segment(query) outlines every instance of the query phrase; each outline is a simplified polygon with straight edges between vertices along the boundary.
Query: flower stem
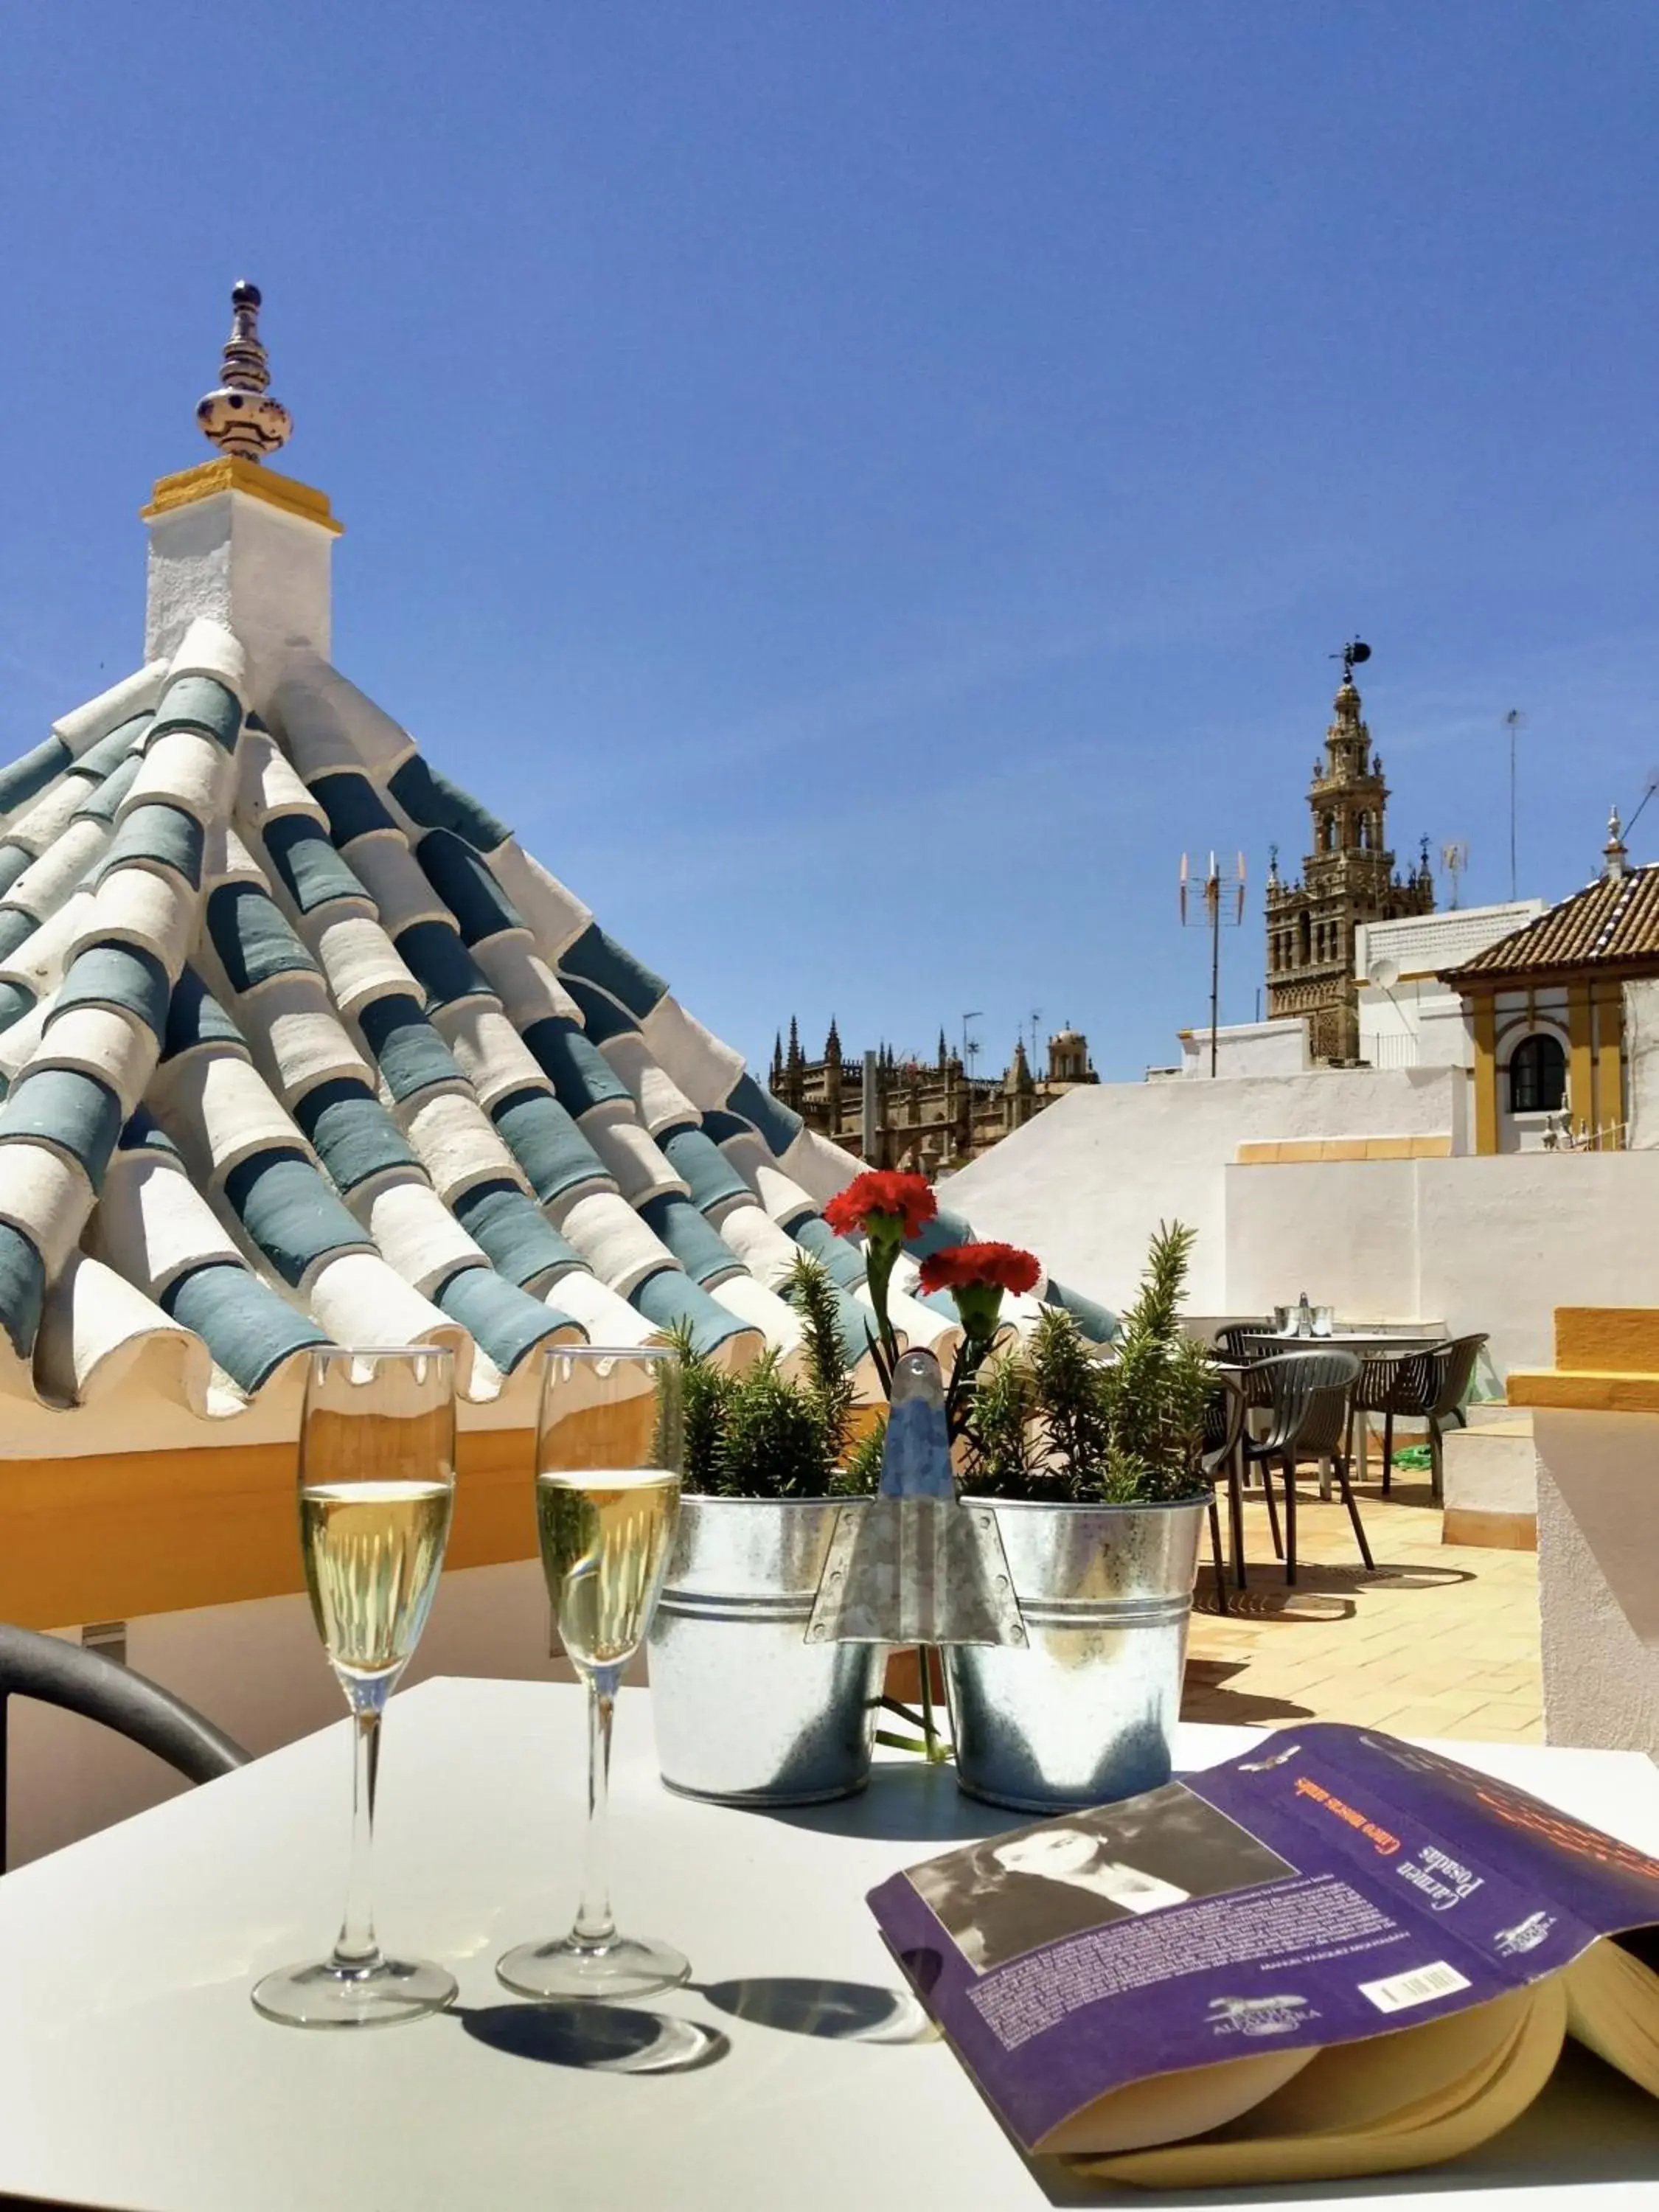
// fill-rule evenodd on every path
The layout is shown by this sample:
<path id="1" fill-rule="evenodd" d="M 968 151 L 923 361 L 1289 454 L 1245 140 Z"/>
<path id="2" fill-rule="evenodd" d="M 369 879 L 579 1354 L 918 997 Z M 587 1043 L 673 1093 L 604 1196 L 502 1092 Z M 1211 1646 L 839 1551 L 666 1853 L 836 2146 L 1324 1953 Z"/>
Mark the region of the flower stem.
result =
<path id="1" fill-rule="evenodd" d="M 880 1342 L 888 1363 L 890 1378 L 901 1356 L 889 1313 L 889 1291 L 890 1278 L 899 1248 L 881 1238 L 868 1237 L 866 1242 L 866 1279 L 876 1318 Z"/>

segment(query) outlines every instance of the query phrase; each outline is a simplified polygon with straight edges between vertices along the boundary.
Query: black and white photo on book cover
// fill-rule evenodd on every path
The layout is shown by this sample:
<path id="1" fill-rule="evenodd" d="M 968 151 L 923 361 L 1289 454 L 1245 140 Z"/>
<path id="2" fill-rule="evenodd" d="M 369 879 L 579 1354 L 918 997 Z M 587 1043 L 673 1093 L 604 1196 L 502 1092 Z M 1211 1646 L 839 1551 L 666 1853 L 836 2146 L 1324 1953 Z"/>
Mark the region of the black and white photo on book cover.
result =
<path id="1" fill-rule="evenodd" d="M 908 1878 L 970 1964 L 982 1972 L 1068 1936 L 1200 1898 L 1218 1895 L 1295 1875 L 1297 1869 L 1183 1784 L 1173 1783 L 1138 1796 L 988 1839 L 911 1870 Z"/>

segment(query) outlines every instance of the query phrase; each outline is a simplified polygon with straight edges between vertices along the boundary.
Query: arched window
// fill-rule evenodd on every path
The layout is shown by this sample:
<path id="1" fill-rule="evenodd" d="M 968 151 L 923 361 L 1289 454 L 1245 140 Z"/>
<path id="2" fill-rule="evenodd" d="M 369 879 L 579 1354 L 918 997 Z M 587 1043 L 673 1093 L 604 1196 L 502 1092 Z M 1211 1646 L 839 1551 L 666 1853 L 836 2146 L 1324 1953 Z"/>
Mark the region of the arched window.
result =
<path id="1" fill-rule="evenodd" d="M 1567 1059 L 1560 1041 L 1550 1034 L 1540 1033 L 1526 1036 L 1515 1048 L 1509 1061 L 1510 1109 L 1512 1114 L 1559 1111 L 1565 1103 Z"/>
<path id="2" fill-rule="evenodd" d="M 1300 964 L 1306 966 L 1310 962 L 1311 955 L 1311 926 L 1310 915 L 1304 908 L 1298 919 L 1298 940 Z"/>

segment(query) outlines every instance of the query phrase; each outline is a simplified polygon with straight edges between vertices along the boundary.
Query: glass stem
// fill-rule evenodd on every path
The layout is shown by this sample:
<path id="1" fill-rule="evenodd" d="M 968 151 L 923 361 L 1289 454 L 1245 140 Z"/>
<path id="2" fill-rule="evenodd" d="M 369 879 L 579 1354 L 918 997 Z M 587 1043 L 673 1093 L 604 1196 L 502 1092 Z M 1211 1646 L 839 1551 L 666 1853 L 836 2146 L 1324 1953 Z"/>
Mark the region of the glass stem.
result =
<path id="1" fill-rule="evenodd" d="M 369 1973 L 382 1962 L 374 1926 L 371 1887 L 371 1869 L 374 1808 L 384 1690 L 380 1694 L 353 1705 L 354 1794 L 352 1842 L 345 1908 L 331 1962 L 337 1971 L 355 1975 Z"/>
<path id="2" fill-rule="evenodd" d="M 610 1903 L 608 1858 L 608 1793 L 613 1715 L 621 1669 L 616 1666 L 594 1667 L 587 1675 L 590 1752 L 588 1805 L 580 1903 L 570 1939 L 579 1948 L 601 1949 L 615 1939 L 617 1932 Z"/>

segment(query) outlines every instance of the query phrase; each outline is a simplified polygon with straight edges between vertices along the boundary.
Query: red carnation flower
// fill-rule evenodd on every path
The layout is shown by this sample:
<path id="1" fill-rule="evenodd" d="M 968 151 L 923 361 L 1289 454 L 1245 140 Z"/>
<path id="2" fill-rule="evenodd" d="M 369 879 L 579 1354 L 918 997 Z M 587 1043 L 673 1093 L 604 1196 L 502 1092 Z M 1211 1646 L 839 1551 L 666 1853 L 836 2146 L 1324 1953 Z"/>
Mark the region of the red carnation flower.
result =
<path id="1" fill-rule="evenodd" d="M 1042 1275 L 1039 1262 L 1032 1254 L 1003 1243 L 985 1242 L 946 1248 L 922 1261 L 921 1270 L 921 1288 L 925 1293 L 981 1288 L 1020 1294 L 1032 1290 Z"/>
<path id="2" fill-rule="evenodd" d="M 842 1236 L 861 1231 L 870 1235 L 874 1222 L 902 1225 L 902 1236 L 906 1240 L 915 1237 L 937 1213 L 937 1200 L 931 1187 L 921 1175 L 871 1170 L 861 1174 L 823 1206 L 823 1218 L 832 1230 Z"/>

